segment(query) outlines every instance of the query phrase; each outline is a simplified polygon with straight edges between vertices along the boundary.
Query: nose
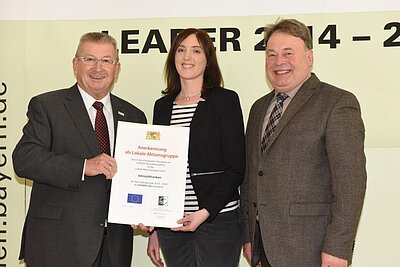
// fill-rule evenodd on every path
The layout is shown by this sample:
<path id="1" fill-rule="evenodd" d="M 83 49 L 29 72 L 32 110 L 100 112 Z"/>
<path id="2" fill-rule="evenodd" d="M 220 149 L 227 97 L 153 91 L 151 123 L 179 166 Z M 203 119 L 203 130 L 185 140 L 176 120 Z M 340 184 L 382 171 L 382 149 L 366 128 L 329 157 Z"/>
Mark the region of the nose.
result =
<path id="1" fill-rule="evenodd" d="M 101 60 L 97 60 L 94 66 L 95 69 L 98 70 L 102 69 L 102 64 Z"/>
<path id="2" fill-rule="evenodd" d="M 187 52 L 186 50 L 184 54 L 184 59 L 190 59 L 191 57 L 191 52 L 188 48 Z"/>
<path id="3" fill-rule="evenodd" d="M 284 56 L 280 55 L 278 55 L 276 56 L 275 65 L 280 65 L 284 63 L 285 63 L 285 61 Z"/>

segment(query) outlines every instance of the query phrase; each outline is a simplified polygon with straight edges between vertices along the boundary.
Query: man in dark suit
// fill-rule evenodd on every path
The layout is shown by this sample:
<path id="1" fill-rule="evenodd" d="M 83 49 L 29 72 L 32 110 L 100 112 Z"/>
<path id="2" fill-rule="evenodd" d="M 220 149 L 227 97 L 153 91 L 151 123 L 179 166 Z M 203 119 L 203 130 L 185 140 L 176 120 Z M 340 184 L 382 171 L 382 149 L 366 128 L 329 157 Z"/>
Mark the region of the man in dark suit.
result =
<path id="1" fill-rule="evenodd" d="M 115 38 L 103 33 L 87 33 L 82 36 L 73 61 L 73 69 L 78 82 L 70 88 L 49 92 L 32 98 L 29 104 L 27 115 L 29 119 L 23 130 L 23 135 L 13 153 L 14 168 L 17 175 L 33 180 L 30 204 L 25 223 L 22 237 L 20 259 L 24 259 L 28 267 L 114 266 L 127 267 L 131 265 L 133 235 L 131 226 L 107 223 L 107 218 L 111 179 L 117 171 L 116 161 L 110 156 L 114 143 L 118 121 L 126 121 L 147 123 L 144 113 L 129 103 L 111 94 L 110 92 L 119 73 L 120 66 Z"/>
<path id="2" fill-rule="evenodd" d="M 265 29 L 266 59 L 266 74 L 269 82 L 274 90 L 255 102 L 251 109 L 246 132 L 247 168 L 244 182 L 241 189 L 241 203 L 245 221 L 245 237 L 244 254 L 254 267 L 261 262 L 261 266 L 286 267 L 311 267 L 343 267 L 349 264 L 366 188 L 366 176 L 364 148 L 364 130 L 359 104 L 354 95 L 346 91 L 320 81 L 315 74 L 311 72 L 313 61 L 312 40 L 308 29 L 304 24 L 296 20 L 279 20 Z"/>

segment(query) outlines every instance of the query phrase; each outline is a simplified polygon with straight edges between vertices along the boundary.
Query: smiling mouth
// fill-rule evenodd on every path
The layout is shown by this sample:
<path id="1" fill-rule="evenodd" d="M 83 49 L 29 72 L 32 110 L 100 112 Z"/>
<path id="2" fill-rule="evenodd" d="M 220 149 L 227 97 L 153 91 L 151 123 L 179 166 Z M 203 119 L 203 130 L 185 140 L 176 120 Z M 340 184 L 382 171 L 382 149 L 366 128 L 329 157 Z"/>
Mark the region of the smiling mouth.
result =
<path id="1" fill-rule="evenodd" d="M 89 77 L 96 80 L 100 80 L 106 77 L 104 74 L 98 73 L 100 74 L 90 74 Z"/>
<path id="2" fill-rule="evenodd" d="M 292 71 L 290 70 L 277 70 L 273 72 L 278 75 L 283 75 L 288 73 Z"/>
<path id="3" fill-rule="evenodd" d="M 194 65 L 192 64 L 182 64 L 182 66 L 184 69 L 188 69 L 194 67 Z"/>

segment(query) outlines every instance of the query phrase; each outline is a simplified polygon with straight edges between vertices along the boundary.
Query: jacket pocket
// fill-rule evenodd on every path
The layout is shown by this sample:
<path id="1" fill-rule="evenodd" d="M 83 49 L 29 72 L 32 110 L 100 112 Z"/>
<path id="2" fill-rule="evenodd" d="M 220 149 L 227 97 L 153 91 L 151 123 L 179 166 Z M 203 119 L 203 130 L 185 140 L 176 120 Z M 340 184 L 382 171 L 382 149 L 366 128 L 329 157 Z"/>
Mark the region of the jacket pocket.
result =
<path id="1" fill-rule="evenodd" d="M 33 212 L 32 216 L 36 218 L 53 219 L 60 219 L 62 214 L 62 207 L 58 206 L 43 206 Z"/>
<path id="2" fill-rule="evenodd" d="M 331 203 L 291 203 L 290 208 L 290 215 L 293 216 L 330 216 L 331 214 Z"/>
<path id="3" fill-rule="evenodd" d="M 210 175 L 219 174 L 225 172 L 222 170 L 220 171 L 215 171 L 203 172 L 191 173 L 189 174 L 193 177 L 206 175 Z"/>

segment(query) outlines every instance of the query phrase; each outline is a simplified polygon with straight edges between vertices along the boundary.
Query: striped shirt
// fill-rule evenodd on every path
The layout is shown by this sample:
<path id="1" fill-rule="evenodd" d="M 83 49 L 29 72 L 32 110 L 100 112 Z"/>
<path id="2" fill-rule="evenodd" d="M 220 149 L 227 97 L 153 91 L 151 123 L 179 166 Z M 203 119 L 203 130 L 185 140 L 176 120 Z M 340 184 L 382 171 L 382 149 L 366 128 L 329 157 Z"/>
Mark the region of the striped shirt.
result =
<path id="1" fill-rule="evenodd" d="M 190 127 L 191 122 L 194 114 L 196 110 L 198 103 L 193 104 L 189 105 L 178 105 L 174 102 L 172 111 L 170 125 L 177 126 Z M 190 174 L 189 164 L 188 162 L 187 169 L 186 180 L 185 195 L 184 212 L 189 214 L 199 210 L 198 200 L 193 187 Z M 230 202 L 219 212 L 221 213 L 233 210 L 239 207 L 238 199 L 234 201 Z"/>

